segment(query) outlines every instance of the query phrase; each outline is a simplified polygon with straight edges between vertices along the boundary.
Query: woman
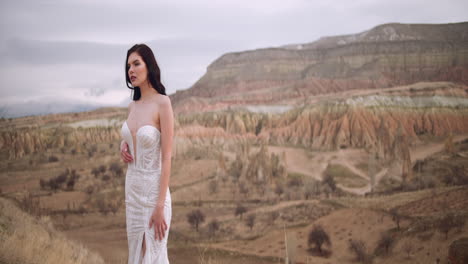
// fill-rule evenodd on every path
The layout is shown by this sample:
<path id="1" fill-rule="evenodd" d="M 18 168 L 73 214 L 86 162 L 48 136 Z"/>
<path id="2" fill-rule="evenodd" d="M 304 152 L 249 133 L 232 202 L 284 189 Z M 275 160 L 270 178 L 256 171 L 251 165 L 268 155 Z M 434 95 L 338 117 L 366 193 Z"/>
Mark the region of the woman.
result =
<path id="1" fill-rule="evenodd" d="M 169 263 L 167 252 L 167 242 L 172 213 L 171 196 L 168 188 L 171 165 L 171 158 L 173 135 L 173 113 L 171 103 L 160 80 L 160 71 L 152 51 L 149 47 L 143 44 L 137 44 L 128 50 L 126 62 L 126 78 L 127 86 L 134 91 L 133 100 L 128 107 L 129 112 L 127 120 L 122 125 L 121 134 L 123 138 L 120 148 L 122 160 L 128 164 L 125 183 L 126 222 L 129 253 L 128 264 L 164 264 Z"/>

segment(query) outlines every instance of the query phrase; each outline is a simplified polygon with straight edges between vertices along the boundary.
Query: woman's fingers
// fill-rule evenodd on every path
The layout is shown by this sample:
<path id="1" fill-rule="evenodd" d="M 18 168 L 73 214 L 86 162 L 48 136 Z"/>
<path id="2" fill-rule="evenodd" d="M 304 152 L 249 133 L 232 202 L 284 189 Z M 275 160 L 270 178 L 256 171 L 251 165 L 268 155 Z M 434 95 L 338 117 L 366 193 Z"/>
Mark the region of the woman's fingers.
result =
<path id="1" fill-rule="evenodd" d="M 155 237 L 156 239 L 161 240 L 163 239 L 165 235 L 164 228 L 162 223 L 160 224 L 158 224 L 154 223 L 154 227 Z"/>
<path id="2" fill-rule="evenodd" d="M 124 152 L 123 155 L 126 161 L 128 162 L 132 161 L 133 158 L 132 157 L 128 152 Z"/>
<path id="3" fill-rule="evenodd" d="M 131 156 L 125 155 L 125 153 L 121 152 L 121 159 L 125 162 L 130 162 L 132 160 Z"/>
<path id="4" fill-rule="evenodd" d="M 164 236 L 164 231 L 162 223 L 159 227 L 160 231 L 160 240 L 162 240 Z"/>
<path id="5" fill-rule="evenodd" d="M 129 152 L 128 151 L 128 145 L 129 144 L 126 143 L 122 144 L 121 151 L 121 156 L 123 161 L 129 163 L 127 162 L 131 162 L 133 159 L 133 158 Z"/>

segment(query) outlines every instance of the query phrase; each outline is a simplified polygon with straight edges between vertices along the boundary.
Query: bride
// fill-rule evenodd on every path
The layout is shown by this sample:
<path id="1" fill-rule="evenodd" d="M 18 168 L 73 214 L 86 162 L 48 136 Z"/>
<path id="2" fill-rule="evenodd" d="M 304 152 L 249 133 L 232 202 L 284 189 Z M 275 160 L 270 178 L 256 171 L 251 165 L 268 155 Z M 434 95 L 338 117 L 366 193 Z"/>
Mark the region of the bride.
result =
<path id="1" fill-rule="evenodd" d="M 128 119 L 122 124 L 121 134 L 123 138 L 120 147 L 121 159 L 128 165 L 125 182 L 126 226 L 129 252 L 128 257 L 128 264 L 164 264 L 169 263 L 167 251 L 167 242 L 172 214 L 171 197 L 169 187 L 169 179 L 171 167 L 171 157 L 173 137 L 173 112 L 170 99 L 166 94 L 165 89 L 160 80 L 160 70 L 151 49 L 144 44 L 137 44 L 128 50 L 126 62 L 126 78 L 127 86 L 133 90 L 133 100 L 128 107 Z"/>

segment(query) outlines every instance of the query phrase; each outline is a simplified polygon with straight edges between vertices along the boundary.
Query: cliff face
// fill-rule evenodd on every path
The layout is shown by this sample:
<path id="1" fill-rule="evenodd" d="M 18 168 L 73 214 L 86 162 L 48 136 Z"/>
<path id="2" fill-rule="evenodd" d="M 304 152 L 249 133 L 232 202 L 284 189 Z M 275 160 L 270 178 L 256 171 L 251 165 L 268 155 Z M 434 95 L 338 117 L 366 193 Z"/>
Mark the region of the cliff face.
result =
<path id="1" fill-rule="evenodd" d="M 84 146 L 90 146 L 98 143 L 107 142 L 115 142 L 120 140 L 120 128 L 114 128 L 110 127 L 104 128 L 95 127 L 82 129 L 76 129 L 68 127 L 58 128 L 45 129 L 37 128 L 26 128 L 0 132 L 0 146 L 9 159 L 17 159 L 29 154 L 42 153 L 50 149 L 58 149 L 65 148 L 65 152 L 70 152 L 73 148 L 78 153 L 85 151 Z"/>
<path id="2" fill-rule="evenodd" d="M 382 25 L 358 34 L 323 38 L 315 42 L 307 44 L 290 45 L 282 47 L 224 54 L 209 66 L 206 74 L 188 90 L 178 92 L 171 96 L 177 112 L 190 112 L 189 98 L 209 99 L 207 106 L 211 110 L 216 103 L 219 109 L 226 105 L 260 103 L 268 104 L 275 103 L 294 103 L 311 95 L 333 93 L 358 89 L 371 89 L 403 85 L 423 81 L 447 81 L 468 84 L 468 30 L 468 23 L 459 23 L 455 24 L 429 25 L 394 24 Z M 202 105 L 195 104 L 193 109 L 204 112 Z"/>
<path id="3" fill-rule="evenodd" d="M 421 136 L 445 137 L 451 133 L 455 134 L 468 133 L 468 87 L 462 85 L 425 83 L 406 87 L 402 89 L 388 89 L 383 92 L 339 98 L 331 98 L 277 115 L 256 113 L 246 111 L 234 110 L 201 113 L 189 115 L 181 115 L 179 119 L 181 127 L 189 127 L 195 124 L 203 128 L 204 133 L 200 134 L 192 130 L 183 129 L 183 136 L 189 138 L 202 137 L 210 131 L 217 131 L 218 135 L 242 135 L 273 144 L 290 144 L 318 150 L 329 150 L 352 147 L 372 149 L 378 150 L 379 156 L 391 158 L 397 156 L 401 156 L 402 150 L 400 143 L 406 141 L 410 144 L 418 141 Z"/>

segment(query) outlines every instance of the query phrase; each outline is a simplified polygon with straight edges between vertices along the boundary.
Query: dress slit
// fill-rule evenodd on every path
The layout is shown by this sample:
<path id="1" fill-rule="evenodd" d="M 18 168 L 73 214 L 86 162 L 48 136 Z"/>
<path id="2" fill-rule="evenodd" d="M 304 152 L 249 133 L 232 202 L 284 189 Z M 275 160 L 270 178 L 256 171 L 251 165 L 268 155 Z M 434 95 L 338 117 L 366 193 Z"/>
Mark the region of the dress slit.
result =
<path id="1" fill-rule="evenodd" d="M 139 254 L 135 254 L 134 256 L 134 260 L 133 258 L 132 263 L 141 263 L 142 259 L 142 246 L 144 231 L 143 231 L 138 235 L 135 252 L 139 252 Z"/>
<path id="2" fill-rule="evenodd" d="M 151 246 L 146 230 L 144 233 L 144 238 L 146 247 L 144 255 L 142 260 L 142 264 L 151 264 L 152 259 L 152 255 Z M 143 254 L 142 252 L 141 254 Z"/>

